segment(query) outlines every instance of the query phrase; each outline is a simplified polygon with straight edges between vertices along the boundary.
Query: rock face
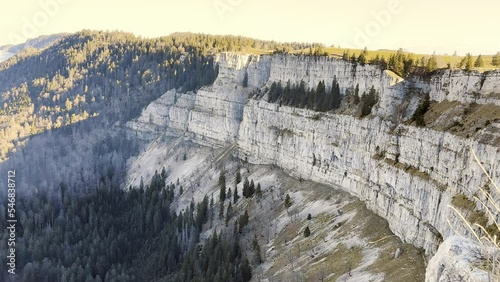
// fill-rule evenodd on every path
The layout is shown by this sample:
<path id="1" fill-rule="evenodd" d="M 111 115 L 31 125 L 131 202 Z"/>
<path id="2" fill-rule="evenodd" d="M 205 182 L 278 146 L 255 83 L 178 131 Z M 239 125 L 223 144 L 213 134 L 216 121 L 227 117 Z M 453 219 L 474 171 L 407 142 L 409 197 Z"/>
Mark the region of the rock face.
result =
<path id="1" fill-rule="evenodd" d="M 439 101 L 448 100 L 458 101 L 467 103 L 490 104 L 500 105 L 500 95 L 499 91 L 500 87 L 500 71 L 496 71 L 483 74 L 477 72 L 455 71 L 445 70 L 447 71 L 441 71 L 436 75 L 432 77 L 429 85 L 429 89 L 431 100 Z"/>
<path id="2" fill-rule="evenodd" d="M 426 281 L 432 282 L 437 281 L 441 282 L 454 281 L 494 281 L 494 278 L 489 276 L 487 272 L 477 267 L 471 267 L 471 265 L 480 264 L 481 251 L 475 243 L 475 242 L 456 236 L 452 236 L 443 242 L 435 255 L 429 262 L 426 275 Z"/>
<path id="3" fill-rule="evenodd" d="M 156 126 L 178 135 L 184 132 L 197 142 L 207 145 L 237 144 L 241 153 L 254 163 L 275 164 L 294 176 L 340 187 L 363 200 L 369 208 L 386 219 L 394 233 L 406 242 L 422 248 L 429 254 L 434 254 L 444 239 L 455 233 L 449 224 L 466 234 L 461 221 L 448 206 L 456 194 L 463 194 L 472 199 L 478 188 L 485 185 L 487 178 L 473 159 L 472 152 L 476 152 L 490 174 L 496 179 L 500 179 L 500 148 L 471 139 L 465 139 L 448 133 L 398 124 L 392 121 L 392 117 L 405 99 L 410 99 L 411 93 L 428 93 L 431 99 L 436 101 L 451 100 L 500 105 L 500 71 L 484 74 L 456 71 L 442 71 L 427 79 L 405 81 L 390 72 L 371 65 L 361 66 L 335 59 L 284 55 L 265 56 L 222 54 L 217 57 L 219 64 L 219 75 L 214 84 L 193 93 L 182 94 L 171 91 L 147 108 L 141 118 L 129 127 L 137 128 L 150 121 Z M 351 116 L 317 112 L 272 104 L 260 99 L 249 98 L 253 93 L 262 92 L 274 81 L 297 83 L 303 80 L 308 87 L 316 87 L 319 81 L 324 80 L 328 91 L 334 78 L 338 81 L 343 94 L 359 86 L 360 93 L 367 92 L 373 86 L 378 93 L 379 102 L 372 112 L 372 118 L 361 119 Z M 419 99 L 412 98 L 413 109 L 407 109 L 406 115 L 412 114 Z M 152 131 L 148 124 L 142 131 Z M 244 87 L 245 76 L 249 86 Z"/>

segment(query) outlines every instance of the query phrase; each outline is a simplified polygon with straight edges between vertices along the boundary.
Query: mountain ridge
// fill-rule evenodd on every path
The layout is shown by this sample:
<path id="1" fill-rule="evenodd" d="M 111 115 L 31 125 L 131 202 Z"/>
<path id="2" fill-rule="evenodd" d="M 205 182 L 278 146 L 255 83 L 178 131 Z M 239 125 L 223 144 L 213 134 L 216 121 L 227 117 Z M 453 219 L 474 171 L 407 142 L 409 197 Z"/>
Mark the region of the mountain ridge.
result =
<path id="1" fill-rule="evenodd" d="M 44 35 L 36 37 L 37 38 L 28 39 L 26 42 L 14 45 L 10 44 L 11 45 L 6 45 L 0 46 L 0 54 L 5 54 L 0 58 L 0 62 L 4 61 L 15 55 L 20 52 L 26 49 L 33 49 L 42 50 L 48 48 L 54 44 L 63 37 L 69 34 L 66 33 L 60 33 L 58 34 Z"/>
<path id="2" fill-rule="evenodd" d="M 150 156 L 170 151 L 191 162 L 188 148 L 168 149 L 169 141 L 162 141 L 162 135 L 217 150 L 227 148 L 237 161 L 280 168 L 299 182 L 304 179 L 343 189 L 364 202 L 371 211 L 386 219 L 392 232 L 405 242 L 424 249 L 428 257 L 434 256 L 438 261 L 427 273 L 444 275 L 435 268 L 442 264 L 452 273 L 455 265 L 443 255 L 438 245 L 450 248 L 458 241 L 447 241 L 454 233 L 448 222 L 467 237 L 472 237 L 463 223 L 447 206 L 453 205 L 489 226 L 493 225 L 478 205 L 476 187 L 484 187 L 487 178 L 473 160 L 473 151 L 477 154 L 493 177 L 499 178 L 500 71 L 485 72 L 444 69 L 403 78 L 377 64 L 370 64 L 324 56 L 275 53 L 263 55 L 241 54 L 237 45 L 270 44 L 236 37 L 213 37 L 201 35 L 185 35 L 145 41 L 128 34 L 98 33 L 87 31 L 63 39 L 53 46 L 37 54 L 20 57 L 3 64 L 0 71 L 2 102 L 0 127 L 12 145 L 4 152 L 10 158 L 0 165 L 0 170 L 12 166 L 22 167 L 27 173 L 18 177 L 26 195 L 39 195 L 40 189 L 58 199 L 60 183 L 69 184 L 68 194 L 80 195 L 95 187 L 136 187 L 162 169 L 162 160 Z M 318 107 L 334 95 L 341 96 L 341 102 L 332 108 Z M 484 275 L 485 271 L 475 268 L 475 275 Z M 187 150 L 183 157 L 179 149 Z M 55 165 L 60 159 L 62 168 Z M 127 135 L 122 127 L 126 123 Z"/>
<path id="3" fill-rule="evenodd" d="M 449 99 L 454 99 L 460 105 L 467 105 L 471 102 L 496 105 L 500 101 L 490 92 L 499 90 L 498 72 L 483 74 L 478 72 L 442 71 L 425 80 L 391 82 L 394 78 L 380 70 L 370 71 L 372 66 L 358 66 L 338 60 L 284 55 L 245 55 L 226 53 L 218 56 L 220 72 L 214 84 L 203 88 L 194 93 L 167 92 L 162 98 L 162 118 L 156 119 L 154 102 L 137 122 L 128 123 L 133 132 L 147 124 L 147 115 L 157 122 L 156 128 L 177 136 L 185 135 L 195 142 L 208 146 L 221 146 L 236 141 L 242 157 L 254 163 L 276 165 L 295 177 L 341 187 L 363 200 L 371 210 L 388 220 L 392 231 L 405 241 L 424 248 L 430 257 L 438 251 L 438 246 L 457 230 L 470 235 L 460 218 L 448 207 L 456 195 L 464 195 L 472 200 L 474 193 L 471 187 L 479 187 L 488 180 L 473 159 L 472 150 L 487 164 L 490 172 L 498 172 L 500 158 L 495 130 L 499 125 L 500 118 L 490 120 L 488 126 L 475 132 L 475 136 L 463 137 L 431 128 L 437 124 L 420 127 L 411 122 L 412 115 L 425 96 L 429 95 L 434 104 L 428 115 Z M 332 79 L 335 75 L 341 83 L 341 91 L 346 94 L 354 90 L 356 84 L 362 85 L 360 93 L 374 86 L 380 98 L 367 119 L 352 114 L 324 113 L 267 102 L 267 91 L 272 81 L 303 80 L 311 87 L 328 77 Z M 462 164 L 459 170 L 452 165 L 456 163 Z M 439 113 L 443 118 L 448 114 L 444 112 Z M 140 133 L 148 139 L 147 132 Z M 453 228 L 447 222 L 452 222 Z"/>

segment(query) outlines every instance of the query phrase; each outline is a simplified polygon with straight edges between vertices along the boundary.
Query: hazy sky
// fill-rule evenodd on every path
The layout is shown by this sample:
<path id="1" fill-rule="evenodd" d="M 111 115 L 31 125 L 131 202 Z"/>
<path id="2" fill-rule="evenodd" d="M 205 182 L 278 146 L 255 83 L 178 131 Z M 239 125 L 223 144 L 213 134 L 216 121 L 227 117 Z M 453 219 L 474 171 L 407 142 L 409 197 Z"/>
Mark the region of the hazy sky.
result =
<path id="1" fill-rule="evenodd" d="M 117 30 L 129 31 L 147 37 L 155 37 L 179 31 L 201 32 L 215 34 L 234 34 L 281 41 L 321 42 L 329 45 L 375 49 L 395 49 L 400 47 L 415 52 L 436 53 L 452 53 L 456 50 L 461 54 L 468 52 L 490 54 L 500 51 L 500 37 L 497 31 L 500 24 L 500 2 L 496 0 L 463 1 L 459 0 L 304 0 L 146 0 L 135 1 L 123 0 L 31 0 L 15 1 L 11 0 L 0 4 L 0 45 L 15 43 L 43 34 L 78 31 L 82 29 Z"/>

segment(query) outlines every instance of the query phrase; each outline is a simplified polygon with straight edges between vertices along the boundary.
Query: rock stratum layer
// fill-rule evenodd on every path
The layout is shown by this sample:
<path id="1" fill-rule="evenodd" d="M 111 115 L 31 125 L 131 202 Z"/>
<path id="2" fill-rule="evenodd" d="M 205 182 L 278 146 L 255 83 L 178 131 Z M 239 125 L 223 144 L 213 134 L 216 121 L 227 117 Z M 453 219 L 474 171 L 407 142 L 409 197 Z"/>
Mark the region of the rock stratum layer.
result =
<path id="1" fill-rule="evenodd" d="M 403 108 L 402 120 L 409 118 L 424 95 L 428 94 L 432 101 L 441 102 L 447 100 L 466 104 L 471 103 L 500 105 L 500 71 L 485 73 L 441 70 L 429 78 L 404 80 L 392 73 L 371 65 L 362 66 L 332 58 L 285 55 L 269 55 L 259 56 L 223 53 L 218 56 L 219 74 L 214 84 L 193 93 L 168 92 L 145 110 L 142 117 L 128 125 L 146 139 L 153 139 L 160 131 L 177 136 L 185 134 L 198 143 L 212 146 L 237 145 L 241 156 L 254 163 L 275 164 L 294 176 L 340 187 L 366 202 L 368 208 L 386 219 L 394 233 L 404 241 L 423 248 L 428 255 L 433 255 L 444 240 L 454 234 L 454 229 L 467 235 L 467 231 L 461 220 L 449 206 L 456 195 L 464 195 L 470 199 L 489 181 L 473 157 L 474 151 L 494 179 L 500 179 L 500 148 L 495 142 L 481 143 L 479 138 L 464 138 L 445 132 L 408 125 L 394 120 L 394 116 Z M 264 99 L 248 98 L 257 93 L 264 93 L 271 83 L 279 81 L 297 83 L 304 81 L 308 87 L 314 87 L 324 79 L 328 89 L 334 77 L 338 81 L 342 95 L 358 86 L 361 94 L 374 87 L 378 94 L 378 102 L 369 117 L 362 119 L 349 115 L 317 112 L 269 103 Z M 489 123 L 490 140 L 499 140 L 500 125 L 498 120 Z M 247 88 L 243 86 L 246 76 L 248 80 Z"/>

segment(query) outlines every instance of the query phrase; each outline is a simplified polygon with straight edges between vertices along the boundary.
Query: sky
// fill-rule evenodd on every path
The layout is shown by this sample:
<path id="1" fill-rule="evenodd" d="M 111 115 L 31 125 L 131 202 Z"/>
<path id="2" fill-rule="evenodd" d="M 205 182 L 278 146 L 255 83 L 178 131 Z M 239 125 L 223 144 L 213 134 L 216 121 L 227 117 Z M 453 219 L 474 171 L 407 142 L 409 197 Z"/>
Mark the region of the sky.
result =
<path id="1" fill-rule="evenodd" d="M 0 45 L 21 43 L 27 39 L 42 35 L 65 32 L 73 33 L 83 29 L 128 31 L 144 37 L 157 37 L 176 32 L 193 32 L 242 35 L 261 39 L 281 41 L 316 42 L 349 48 L 388 49 L 402 48 L 415 53 L 453 54 L 456 50 L 460 55 L 469 52 L 476 54 L 493 54 L 500 50 L 500 38 L 497 31 L 500 24 L 500 1 L 494 0 L 459 1 L 455 0 L 259 0 L 116 0 L 32 0 L 15 1 L 11 0 L 0 4 Z"/>

